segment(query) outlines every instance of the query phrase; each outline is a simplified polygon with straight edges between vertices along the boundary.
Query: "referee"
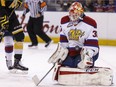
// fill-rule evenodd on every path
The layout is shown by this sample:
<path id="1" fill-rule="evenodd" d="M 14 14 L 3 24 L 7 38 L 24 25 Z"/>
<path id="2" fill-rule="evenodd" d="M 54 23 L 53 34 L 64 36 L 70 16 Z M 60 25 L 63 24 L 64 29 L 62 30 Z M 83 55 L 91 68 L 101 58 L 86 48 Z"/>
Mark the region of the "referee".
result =
<path id="1" fill-rule="evenodd" d="M 47 35 L 43 30 L 43 21 L 44 17 L 43 12 L 46 11 L 47 7 L 47 5 L 45 1 L 41 0 L 26 0 L 24 3 L 24 7 L 25 7 L 22 17 L 22 23 L 24 21 L 26 13 L 30 12 L 30 17 L 28 21 L 27 27 L 27 31 L 29 35 L 30 39 L 32 43 L 29 45 L 27 46 L 30 47 L 36 47 L 38 44 L 37 36 L 35 35 L 38 35 L 42 40 L 46 42 L 45 47 L 47 47 L 53 42 L 49 36 L 47 36 Z"/>

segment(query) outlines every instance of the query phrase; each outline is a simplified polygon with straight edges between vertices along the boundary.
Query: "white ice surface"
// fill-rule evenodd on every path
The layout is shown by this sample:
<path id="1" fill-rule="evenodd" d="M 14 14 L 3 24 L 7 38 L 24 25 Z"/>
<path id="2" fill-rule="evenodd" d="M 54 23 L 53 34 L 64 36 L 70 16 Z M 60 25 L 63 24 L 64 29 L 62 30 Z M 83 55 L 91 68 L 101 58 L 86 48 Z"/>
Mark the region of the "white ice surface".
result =
<path id="1" fill-rule="evenodd" d="M 28 48 L 28 44 L 30 43 L 24 43 L 24 48 L 22 61 L 23 65 L 27 66 L 29 69 L 29 71 L 27 75 L 15 74 L 10 73 L 7 69 L 5 59 L 4 45 L 2 42 L 0 45 L 0 87 L 36 87 L 33 81 L 32 82 L 32 78 L 35 74 L 36 75 L 41 79 L 52 66 L 52 64 L 48 64 L 47 60 L 52 54 L 55 50 L 57 46 L 56 44 L 52 44 L 49 48 L 45 48 L 44 46 L 45 44 L 40 43 L 37 49 L 32 49 Z M 110 87 L 116 87 L 116 47 L 106 46 L 100 46 L 100 53 L 99 58 L 96 62 L 96 66 L 103 66 L 112 68 L 114 72 L 114 85 Z M 64 86 L 55 85 L 53 84 L 58 84 L 52 80 L 52 75 L 53 69 L 41 83 L 40 83 L 39 87 L 62 87 Z M 91 86 L 76 86 L 77 87 L 91 87 Z M 65 86 L 68 87 L 74 87 L 72 86 Z M 97 86 L 98 87 L 103 87 L 101 86 Z M 92 86 L 93 87 L 97 87 L 96 86 Z M 107 87 L 109 86 L 104 86 Z"/>

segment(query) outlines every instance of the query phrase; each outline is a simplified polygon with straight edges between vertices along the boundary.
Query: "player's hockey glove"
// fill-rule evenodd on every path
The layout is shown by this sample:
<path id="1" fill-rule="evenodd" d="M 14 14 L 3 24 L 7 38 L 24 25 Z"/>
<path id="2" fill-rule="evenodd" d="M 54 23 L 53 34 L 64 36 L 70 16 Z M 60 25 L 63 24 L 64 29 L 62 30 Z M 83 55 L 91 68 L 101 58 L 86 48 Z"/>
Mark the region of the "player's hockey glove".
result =
<path id="1" fill-rule="evenodd" d="M 9 21 L 7 15 L 3 15 L 5 16 L 0 17 L 0 25 L 2 30 L 0 30 L 1 31 L 7 29 L 8 29 L 9 25 Z"/>
<path id="2" fill-rule="evenodd" d="M 17 8 L 21 6 L 22 4 L 22 0 L 14 0 L 9 7 L 10 8 Z"/>
<path id="3" fill-rule="evenodd" d="M 40 2 L 40 7 L 43 8 L 48 5 L 45 3 L 47 2 L 42 2 L 41 4 Z"/>

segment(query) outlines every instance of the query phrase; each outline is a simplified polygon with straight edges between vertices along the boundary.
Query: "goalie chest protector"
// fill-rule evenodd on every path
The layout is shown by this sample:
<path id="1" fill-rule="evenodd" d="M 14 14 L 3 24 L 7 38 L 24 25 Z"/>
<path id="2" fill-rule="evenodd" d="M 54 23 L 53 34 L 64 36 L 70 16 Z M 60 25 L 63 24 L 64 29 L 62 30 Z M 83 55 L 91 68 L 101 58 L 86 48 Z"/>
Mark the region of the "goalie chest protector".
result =
<path id="1" fill-rule="evenodd" d="M 72 85 L 76 86 L 79 85 L 77 86 L 90 85 L 88 86 L 94 85 L 98 85 L 109 86 L 113 84 L 113 73 L 111 69 L 106 67 L 99 67 L 95 68 L 83 69 L 73 68 L 65 67 L 61 67 L 58 72 L 58 83 L 64 85 Z"/>

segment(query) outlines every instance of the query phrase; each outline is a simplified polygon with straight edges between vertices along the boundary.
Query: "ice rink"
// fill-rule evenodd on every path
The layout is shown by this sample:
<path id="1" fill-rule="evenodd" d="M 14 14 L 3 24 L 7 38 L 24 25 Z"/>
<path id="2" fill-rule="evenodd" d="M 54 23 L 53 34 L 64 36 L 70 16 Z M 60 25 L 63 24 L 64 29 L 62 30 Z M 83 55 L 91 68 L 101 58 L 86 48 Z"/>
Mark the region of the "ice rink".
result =
<path id="1" fill-rule="evenodd" d="M 52 44 L 49 48 L 45 48 L 44 46 L 45 44 L 40 43 L 36 49 L 31 49 L 27 47 L 29 43 L 24 43 L 24 48 L 22 61 L 23 65 L 27 66 L 29 69 L 29 71 L 27 75 L 18 74 L 14 74 L 10 73 L 7 69 L 5 60 L 4 45 L 2 42 L 0 45 L 0 87 L 36 87 L 33 81 L 32 82 L 32 78 L 35 74 L 36 75 L 41 79 L 46 73 L 53 65 L 48 63 L 47 61 L 52 54 L 55 50 L 57 46 L 56 44 Z M 116 87 L 116 47 L 106 46 L 100 46 L 100 53 L 99 58 L 96 62 L 96 66 L 103 66 L 112 68 L 114 73 L 114 85 L 110 87 Z M 39 87 L 74 87 L 72 86 L 64 86 L 54 85 L 57 83 L 52 81 L 52 75 L 53 69 L 41 83 L 40 83 Z M 76 87 L 103 87 L 101 86 L 73 86 Z M 105 87 L 107 86 L 102 86 Z"/>

